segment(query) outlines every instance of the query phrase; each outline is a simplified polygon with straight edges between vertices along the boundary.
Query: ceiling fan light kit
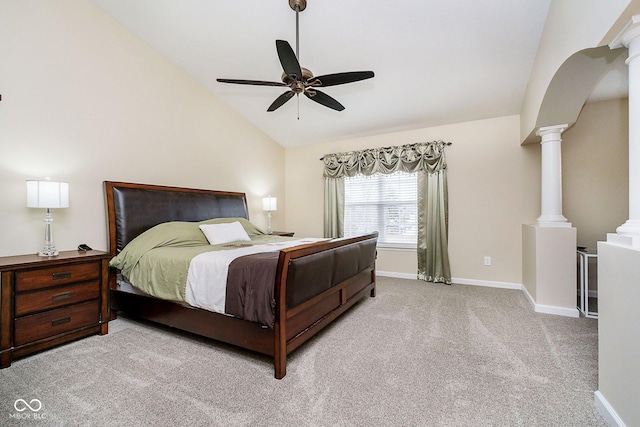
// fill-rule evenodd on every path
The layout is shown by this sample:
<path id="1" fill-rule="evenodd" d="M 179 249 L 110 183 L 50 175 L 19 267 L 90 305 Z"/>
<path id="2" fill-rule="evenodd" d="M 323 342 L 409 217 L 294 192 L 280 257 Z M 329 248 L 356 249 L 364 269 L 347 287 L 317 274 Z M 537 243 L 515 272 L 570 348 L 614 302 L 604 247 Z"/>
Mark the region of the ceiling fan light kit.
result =
<path id="1" fill-rule="evenodd" d="M 256 80 L 224 79 L 218 77 L 217 82 L 225 83 L 264 86 L 272 86 L 289 87 L 287 91 L 282 94 L 268 107 L 267 111 L 274 111 L 283 105 L 295 95 L 303 94 L 308 98 L 324 106 L 340 112 L 346 108 L 332 97 L 316 88 L 339 85 L 359 81 L 375 77 L 373 71 L 366 71 L 346 72 L 330 74 L 315 77 L 311 71 L 300 66 L 299 61 L 298 47 L 299 34 L 298 13 L 305 10 L 307 4 L 306 0 L 288 0 L 290 6 L 296 13 L 296 50 L 295 54 L 288 41 L 282 40 L 276 40 L 276 47 L 278 56 L 284 72 L 281 77 L 282 82 L 275 82 Z"/>
<path id="2" fill-rule="evenodd" d="M 306 0 L 289 0 L 289 6 L 295 11 L 301 11 L 305 10 L 307 4 Z M 296 8 L 297 5 L 297 10 Z"/>

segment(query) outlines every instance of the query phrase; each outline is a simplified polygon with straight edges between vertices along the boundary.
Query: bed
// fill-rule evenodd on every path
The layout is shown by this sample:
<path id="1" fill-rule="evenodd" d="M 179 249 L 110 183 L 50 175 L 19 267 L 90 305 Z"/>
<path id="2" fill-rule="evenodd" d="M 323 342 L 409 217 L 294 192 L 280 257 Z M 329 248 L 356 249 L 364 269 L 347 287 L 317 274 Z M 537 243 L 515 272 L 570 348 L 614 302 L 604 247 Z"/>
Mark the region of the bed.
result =
<path id="1" fill-rule="evenodd" d="M 375 297 L 375 265 L 377 232 L 352 238 L 331 239 L 280 249 L 275 253 L 275 279 L 273 285 L 273 321 L 272 325 L 227 314 L 219 313 L 196 307 L 185 302 L 155 297 L 132 286 L 123 280 L 118 269 L 110 268 L 110 308 L 113 318 L 119 312 L 220 341 L 273 357 L 275 378 L 280 379 L 286 376 L 286 356 L 367 295 Z M 161 224 L 172 222 L 199 223 L 222 218 L 249 219 L 245 193 L 106 181 L 104 185 L 108 222 L 109 252 L 114 257 L 119 254 L 137 237 Z"/>

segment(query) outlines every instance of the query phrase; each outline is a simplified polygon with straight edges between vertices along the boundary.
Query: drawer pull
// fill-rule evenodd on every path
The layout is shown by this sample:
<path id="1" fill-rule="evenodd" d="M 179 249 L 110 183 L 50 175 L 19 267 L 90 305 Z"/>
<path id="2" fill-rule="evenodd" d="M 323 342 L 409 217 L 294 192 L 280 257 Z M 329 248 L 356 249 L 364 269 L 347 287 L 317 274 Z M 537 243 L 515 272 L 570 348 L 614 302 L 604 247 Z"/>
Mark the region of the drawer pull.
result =
<path id="1" fill-rule="evenodd" d="M 51 326 L 57 326 L 63 324 L 68 323 L 72 320 L 71 319 L 70 317 L 64 317 L 66 318 L 62 318 L 54 320 L 51 322 Z"/>
<path id="2" fill-rule="evenodd" d="M 72 296 L 71 292 L 67 292 L 58 294 L 52 296 L 52 301 L 58 301 L 68 299 Z"/>
<path id="3" fill-rule="evenodd" d="M 53 273 L 52 276 L 53 280 L 58 280 L 71 278 L 72 274 L 71 272 L 63 272 L 59 273 Z"/>

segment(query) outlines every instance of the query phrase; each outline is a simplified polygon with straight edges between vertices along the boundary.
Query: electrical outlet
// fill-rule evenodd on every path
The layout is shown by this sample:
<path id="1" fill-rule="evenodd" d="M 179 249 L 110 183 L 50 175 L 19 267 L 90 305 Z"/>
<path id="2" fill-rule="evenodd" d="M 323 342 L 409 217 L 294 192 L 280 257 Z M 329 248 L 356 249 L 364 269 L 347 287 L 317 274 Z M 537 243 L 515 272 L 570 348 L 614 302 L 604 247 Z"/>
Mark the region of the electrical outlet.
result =
<path id="1" fill-rule="evenodd" d="M 485 256 L 484 259 L 484 265 L 486 266 L 490 266 L 491 264 L 491 257 L 489 256 Z"/>

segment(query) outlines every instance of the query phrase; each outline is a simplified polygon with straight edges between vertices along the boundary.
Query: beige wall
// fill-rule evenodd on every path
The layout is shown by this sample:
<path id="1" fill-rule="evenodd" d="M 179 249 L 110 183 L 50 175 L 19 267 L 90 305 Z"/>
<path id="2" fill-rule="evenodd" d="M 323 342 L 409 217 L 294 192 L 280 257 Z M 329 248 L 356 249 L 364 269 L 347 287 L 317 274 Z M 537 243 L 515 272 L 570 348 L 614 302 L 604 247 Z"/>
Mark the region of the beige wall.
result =
<path id="1" fill-rule="evenodd" d="M 305 235 L 323 235 L 322 213 L 323 195 L 322 164 L 319 160 L 322 154 L 443 139 L 453 143 L 446 151 L 448 166 L 450 217 L 450 236 L 449 240 L 452 275 L 457 278 L 481 281 L 521 284 L 521 224 L 535 221 L 540 210 L 539 145 L 519 147 L 519 116 L 505 117 L 342 141 L 306 147 L 286 148 L 287 228 Z M 388 251 L 380 250 L 379 255 L 378 270 L 416 275 L 415 252 Z M 484 255 L 492 257 L 492 266 L 483 266 Z"/>
<path id="2" fill-rule="evenodd" d="M 25 180 L 49 177 L 70 183 L 70 208 L 54 211 L 54 240 L 60 250 L 69 250 L 84 242 L 97 249 L 107 249 L 102 180 L 117 180 L 248 192 L 251 218 L 259 225 L 266 225 L 259 198 L 270 193 L 284 206 L 284 149 L 223 104 L 188 76 L 87 1 L 20 0 L 0 2 L 0 75 L 2 100 L 0 104 L 0 179 L 2 194 L 0 205 L 0 256 L 36 252 L 44 240 L 44 210 L 26 208 Z M 284 228 L 286 214 L 282 211 L 273 216 L 274 229 Z M 240 167 L 233 165 L 239 153 L 250 154 Z"/>
<path id="3" fill-rule="evenodd" d="M 577 123 L 562 134 L 563 202 L 563 214 L 577 229 L 579 245 L 595 250 L 597 241 L 606 241 L 606 233 L 611 233 L 628 219 L 629 182 L 628 155 L 628 98 L 615 100 L 585 104 Z"/>
<path id="4" fill-rule="evenodd" d="M 532 71 L 528 84 L 525 98 L 521 112 L 521 142 L 533 134 L 538 126 L 545 126 L 556 125 L 562 123 L 537 123 L 538 114 L 544 97 L 550 82 L 559 68 L 571 55 L 584 49 L 596 47 L 606 44 L 612 41 L 604 38 L 616 36 L 610 33 L 613 26 L 619 30 L 624 23 L 621 15 L 630 15 L 639 2 L 635 0 L 590 0 L 586 8 L 584 0 L 552 0 Z"/>

